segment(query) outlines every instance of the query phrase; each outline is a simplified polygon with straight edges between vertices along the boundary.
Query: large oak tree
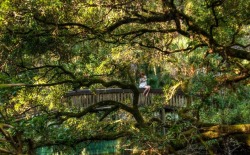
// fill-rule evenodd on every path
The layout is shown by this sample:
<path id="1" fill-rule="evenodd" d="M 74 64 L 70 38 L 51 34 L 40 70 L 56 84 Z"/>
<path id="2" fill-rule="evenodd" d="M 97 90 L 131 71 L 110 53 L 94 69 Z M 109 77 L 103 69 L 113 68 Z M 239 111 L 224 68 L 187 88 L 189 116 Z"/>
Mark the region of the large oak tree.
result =
<path id="1" fill-rule="evenodd" d="M 248 121 L 238 125 L 213 123 L 205 124 L 200 116 L 201 107 L 212 101 L 217 103 L 220 97 L 219 92 L 234 96 L 230 101 L 241 102 L 247 102 L 249 98 L 242 99 L 237 91 L 249 90 L 250 63 L 249 39 L 249 29 L 250 2 L 246 1 L 202 0 L 113 0 L 101 1 L 83 0 L 56 0 L 52 1 L 42 0 L 31 1 L 5 0 L 1 2 L 0 26 L 1 72 L 1 130 L 3 144 L 0 151 L 13 154 L 22 153 L 33 154 L 35 149 L 44 146 L 70 146 L 90 140 L 106 140 L 122 138 L 130 138 L 135 141 L 144 137 L 144 141 L 140 141 L 142 149 L 153 148 L 163 153 L 184 149 L 191 143 L 201 143 L 211 155 L 213 151 L 204 141 L 226 137 L 233 137 L 239 140 L 249 147 L 250 126 Z M 136 75 L 131 73 L 130 64 L 157 66 L 162 69 L 162 73 L 171 75 L 171 84 L 181 83 L 184 92 L 188 95 L 199 96 L 200 106 L 194 108 L 190 107 L 179 111 L 180 121 L 163 122 L 159 119 L 155 118 L 152 111 L 148 115 L 138 107 L 138 98 L 139 92 L 135 84 Z M 70 109 L 60 103 L 64 93 L 72 89 L 87 88 L 93 89 L 97 87 L 118 87 L 132 90 L 135 97 L 131 106 L 124 103 L 105 101 L 92 105 L 81 111 Z M 135 121 L 121 123 L 107 119 L 112 114 L 118 114 L 124 111 Z M 154 129 L 149 127 L 156 125 L 160 127 L 165 127 L 169 132 L 167 136 L 157 135 Z M 93 113 L 97 107 L 108 105 L 114 107 L 108 112 Z M 35 117 L 34 110 L 39 111 L 39 115 Z M 150 110 L 154 110 L 158 107 L 152 106 Z M 187 142 L 179 137 L 184 136 Z M 196 73 L 204 70 L 204 74 Z M 175 134 L 171 134 L 173 130 Z"/>

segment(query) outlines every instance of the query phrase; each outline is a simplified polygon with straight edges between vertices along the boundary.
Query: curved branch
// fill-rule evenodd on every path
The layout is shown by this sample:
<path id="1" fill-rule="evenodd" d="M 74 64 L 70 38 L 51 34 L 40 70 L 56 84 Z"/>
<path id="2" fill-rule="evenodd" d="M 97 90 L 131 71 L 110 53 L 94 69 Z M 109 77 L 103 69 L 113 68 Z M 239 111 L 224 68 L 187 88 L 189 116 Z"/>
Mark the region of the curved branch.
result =
<path id="1" fill-rule="evenodd" d="M 139 29 L 137 30 L 131 31 L 124 33 L 116 34 L 113 36 L 121 36 L 125 37 L 129 35 L 139 34 L 141 35 L 145 33 L 162 33 L 166 34 L 164 33 L 180 32 L 184 34 L 189 35 L 187 32 L 178 30 L 179 29 L 169 29 L 165 30 L 159 29 L 160 30 L 154 29 Z"/>
<path id="2" fill-rule="evenodd" d="M 208 45 L 206 44 L 198 44 L 194 46 L 190 46 L 186 48 L 182 49 L 175 50 L 171 51 L 163 50 L 158 47 L 149 45 L 145 45 L 141 43 L 134 42 L 134 44 L 137 44 L 143 47 L 154 49 L 159 51 L 165 54 L 169 54 L 188 51 L 190 52 L 193 51 L 198 48 L 201 47 L 205 47 Z"/>
<path id="3" fill-rule="evenodd" d="M 36 15 L 32 16 L 35 17 L 33 18 L 39 22 L 49 25 L 51 25 L 59 27 L 75 26 L 80 27 L 90 32 L 95 33 L 96 33 L 94 29 L 89 27 L 86 25 L 78 23 L 71 22 L 65 23 L 56 23 L 48 21 L 45 20 L 40 18 Z"/>
<path id="4" fill-rule="evenodd" d="M 160 15 L 148 17 L 143 16 L 143 19 L 141 16 L 141 18 L 125 17 L 123 19 L 119 20 L 108 27 L 106 28 L 105 33 L 109 33 L 113 31 L 121 26 L 126 24 L 137 23 L 144 24 L 158 22 L 164 22 L 173 20 L 173 15 L 171 14 L 166 14 L 168 15 L 162 14 L 160 14 Z"/>
<path id="5" fill-rule="evenodd" d="M 123 110 L 128 112 L 129 113 L 133 115 L 137 122 L 139 127 L 141 127 L 145 125 L 144 122 L 144 120 L 141 114 L 138 109 L 138 107 L 134 107 L 132 108 L 122 103 L 116 101 L 110 100 L 104 100 L 106 101 L 102 101 L 89 106 L 84 109 L 83 111 L 75 113 L 76 112 L 58 112 L 55 114 L 55 118 L 57 118 L 62 116 L 66 116 L 68 118 L 73 118 L 71 117 L 79 118 L 84 116 L 92 111 L 96 110 L 96 108 L 104 106 L 114 106 L 118 107 Z M 114 110 L 116 110 L 115 108 Z"/>

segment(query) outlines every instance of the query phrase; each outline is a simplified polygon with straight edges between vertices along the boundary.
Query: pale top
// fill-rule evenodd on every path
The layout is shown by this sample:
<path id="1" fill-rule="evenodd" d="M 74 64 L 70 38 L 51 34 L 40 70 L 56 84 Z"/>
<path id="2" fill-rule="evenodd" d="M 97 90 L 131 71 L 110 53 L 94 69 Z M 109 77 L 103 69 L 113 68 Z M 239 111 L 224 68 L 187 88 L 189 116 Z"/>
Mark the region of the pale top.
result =
<path id="1" fill-rule="evenodd" d="M 140 78 L 139 83 L 139 88 L 144 88 L 147 84 L 147 77 L 146 76 L 142 76 L 144 77 Z"/>

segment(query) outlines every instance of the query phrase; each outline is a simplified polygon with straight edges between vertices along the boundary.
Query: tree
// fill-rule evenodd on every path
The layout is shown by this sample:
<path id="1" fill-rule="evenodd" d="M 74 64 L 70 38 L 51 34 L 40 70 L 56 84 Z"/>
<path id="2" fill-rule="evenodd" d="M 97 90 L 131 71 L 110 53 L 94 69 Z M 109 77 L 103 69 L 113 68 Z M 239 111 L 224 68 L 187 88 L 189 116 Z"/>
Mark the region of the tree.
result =
<path id="1" fill-rule="evenodd" d="M 215 0 L 197 1 L 191 0 L 133 1 L 70 1 L 56 0 L 52 2 L 43 0 L 33 1 L 26 0 L 22 2 L 5 0 L 1 4 L 1 74 L 2 90 L 1 113 L 5 126 L 12 126 L 7 128 L 9 135 L 5 134 L 6 127 L 2 131 L 5 142 L 2 148 L 7 148 L 1 152 L 16 153 L 34 153 L 34 149 L 41 146 L 62 145 L 70 146 L 84 141 L 96 139 L 116 139 L 122 137 L 130 137 L 145 138 L 144 143 L 163 152 L 167 150 L 172 151 L 185 148 L 188 144 L 184 141 L 176 138 L 175 134 L 184 136 L 189 139 L 195 134 L 194 143 L 200 142 L 212 154 L 211 150 L 204 141 L 210 139 L 230 136 L 236 133 L 242 133 L 249 141 L 249 120 L 238 126 L 231 123 L 226 125 L 222 122 L 215 121 L 208 127 L 204 127 L 203 111 L 207 104 L 214 102 L 220 105 L 221 97 L 214 95 L 224 89 L 227 98 L 233 96 L 230 100 L 240 103 L 249 101 L 246 95 L 242 98 L 231 90 L 249 90 L 249 62 L 250 58 L 249 47 L 249 11 L 250 3 L 242 0 L 236 2 L 232 0 L 226 1 Z M 152 110 L 148 116 L 138 106 L 138 90 L 135 84 L 136 75 L 131 76 L 129 62 L 140 65 L 145 64 L 162 68 L 162 74 L 169 75 L 169 86 L 181 81 L 183 90 L 189 95 L 195 95 L 201 98 L 194 104 L 194 110 L 188 109 L 192 114 L 183 116 L 187 109 L 179 112 L 182 119 L 175 125 L 170 120 L 169 133 L 162 139 L 147 126 L 155 124 L 160 127 L 167 122 L 153 121 Z M 121 103 L 106 101 L 98 103 L 81 111 L 69 109 L 60 104 L 62 94 L 71 89 L 88 88 L 94 89 L 96 87 L 117 87 L 131 89 L 135 97 L 132 106 Z M 89 113 L 99 105 L 110 105 L 114 107 L 113 111 L 104 116 L 121 113 L 121 109 L 129 114 L 135 121 L 128 124 L 116 123 L 110 125 L 102 121 L 96 121 L 101 118 L 98 113 Z M 228 131 L 217 137 L 210 134 L 210 130 L 221 133 L 225 127 Z M 34 109 L 39 112 L 39 116 L 33 117 Z M 21 148 L 15 149 L 18 142 L 22 142 Z M 91 133 L 94 131 L 102 131 L 102 135 Z M 145 137 L 145 133 L 155 133 L 149 136 Z M 205 72 L 196 74 L 200 69 Z M 88 126 L 81 126 L 87 122 Z M 151 110 L 158 109 L 153 106 Z M 196 131 L 192 126 L 198 127 Z M 216 127 L 221 123 L 221 128 Z M 191 119 L 195 114 L 195 119 Z M 33 134 L 37 138 L 32 138 Z M 245 140 L 245 144 L 250 145 Z"/>

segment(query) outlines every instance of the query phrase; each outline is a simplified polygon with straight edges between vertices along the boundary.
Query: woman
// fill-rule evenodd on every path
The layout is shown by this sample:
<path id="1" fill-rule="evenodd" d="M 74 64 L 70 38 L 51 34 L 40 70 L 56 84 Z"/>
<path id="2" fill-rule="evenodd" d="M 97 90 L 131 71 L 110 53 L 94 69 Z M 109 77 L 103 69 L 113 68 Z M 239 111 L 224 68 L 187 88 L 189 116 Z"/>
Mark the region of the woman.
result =
<path id="1" fill-rule="evenodd" d="M 147 84 L 147 78 L 145 74 L 143 73 L 140 74 L 139 84 L 139 88 L 145 88 L 144 93 L 143 91 L 143 95 L 148 96 L 148 94 L 150 90 L 150 86 L 148 85 Z"/>

